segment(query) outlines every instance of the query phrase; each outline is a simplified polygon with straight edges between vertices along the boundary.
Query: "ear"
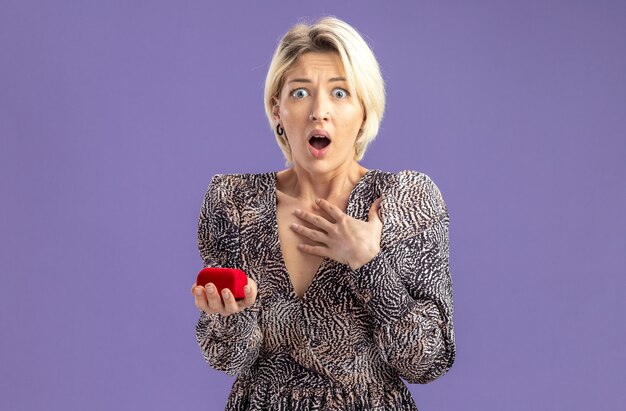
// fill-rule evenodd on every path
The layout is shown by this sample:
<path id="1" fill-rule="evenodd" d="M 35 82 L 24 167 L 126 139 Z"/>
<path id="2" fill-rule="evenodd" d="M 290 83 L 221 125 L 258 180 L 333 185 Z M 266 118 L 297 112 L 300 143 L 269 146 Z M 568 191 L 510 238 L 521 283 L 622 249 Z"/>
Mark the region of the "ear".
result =
<path id="1" fill-rule="evenodd" d="M 273 104 L 272 108 L 272 112 L 274 119 L 274 120 L 279 121 L 280 119 L 280 112 L 278 103 L 278 99 L 274 96 L 272 98 L 272 104 Z"/>
<path id="2" fill-rule="evenodd" d="M 359 137 L 360 138 L 363 132 L 364 127 L 366 122 L 366 117 L 364 117 L 363 121 L 357 134 L 357 141 Z"/>

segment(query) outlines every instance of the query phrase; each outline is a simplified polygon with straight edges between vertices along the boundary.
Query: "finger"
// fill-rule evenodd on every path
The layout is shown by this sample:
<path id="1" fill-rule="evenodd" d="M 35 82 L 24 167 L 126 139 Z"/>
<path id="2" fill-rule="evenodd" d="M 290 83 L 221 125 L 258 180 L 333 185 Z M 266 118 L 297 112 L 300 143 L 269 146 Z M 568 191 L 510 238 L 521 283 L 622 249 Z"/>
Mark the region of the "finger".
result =
<path id="1" fill-rule="evenodd" d="M 208 283 L 205 287 L 205 291 L 207 298 L 209 310 L 212 312 L 223 312 L 224 310 L 223 304 L 220 296 L 214 284 Z"/>
<path id="2" fill-rule="evenodd" d="M 209 309 L 208 303 L 206 297 L 205 291 L 204 291 L 203 287 L 198 286 L 191 290 L 194 296 L 194 302 L 197 308 L 200 310 L 207 312 Z"/>
<path id="3" fill-rule="evenodd" d="M 240 310 L 239 306 L 232 293 L 228 288 L 224 288 L 221 293 L 225 312 L 229 314 L 233 314 L 239 312 Z"/>
<path id="4" fill-rule="evenodd" d="M 333 225 L 330 221 L 323 217 L 315 214 L 304 211 L 300 209 L 296 209 L 294 213 L 297 217 L 308 222 L 326 232 L 332 229 Z"/>
<path id="5" fill-rule="evenodd" d="M 298 224 L 293 223 L 295 224 L 291 224 L 290 228 L 294 231 L 316 242 L 325 243 L 326 233 L 322 232 L 318 230 L 311 229 Z"/>
<path id="6" fill-rule="evenodd" d="M 325 211 L 336 221 L 338 221 L 346 215 L 341 209 L 328 201 L 327 200 L 318 198 L 314 201 L 319 206 Z"/>
<path id="7" fill-rule="evenodd" d="M 244 308 L 246 308 L 254 304 L 257 294 L 257 289 L 256 284 L 252 279 L 248 279 L 248 283 L 244 288 L 244 298 L 243 302 Z"/>
<path id="8" fill-rule="evenodd" d="M 378 212 L 380 208 L 380 204 L 382 200 L 382 197 L 380 197 L 375 200 L 370 208 L 368 215 L 368 221 L 373 221 L 377 220 L 380 221 L 380 217 L 378 214 Z"/>
<path id="9" fill-rule="evenodd" d="M 318 246 L 303 244 L 299 244 L 298 247 L 300 250 L 306 253 L 318 256 L 325 257 L 330 257 L 329 253 L 328 255 L 329 249 L 326 247 L 322 246 Z"/>

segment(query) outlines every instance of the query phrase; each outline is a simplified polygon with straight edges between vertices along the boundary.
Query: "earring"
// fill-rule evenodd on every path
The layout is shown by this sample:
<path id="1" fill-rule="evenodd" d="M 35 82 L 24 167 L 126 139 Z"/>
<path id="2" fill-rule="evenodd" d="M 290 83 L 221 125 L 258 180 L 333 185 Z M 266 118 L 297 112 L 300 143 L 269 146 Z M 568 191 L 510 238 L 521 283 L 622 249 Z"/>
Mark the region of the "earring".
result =
<path id="1" fill-rule="evenodd" d="M 280 125 L 280 123 L 278 123 L 276 127 L 276 133 L 280 136 L 282 136 L 284 134 L 284 130 Z"/>

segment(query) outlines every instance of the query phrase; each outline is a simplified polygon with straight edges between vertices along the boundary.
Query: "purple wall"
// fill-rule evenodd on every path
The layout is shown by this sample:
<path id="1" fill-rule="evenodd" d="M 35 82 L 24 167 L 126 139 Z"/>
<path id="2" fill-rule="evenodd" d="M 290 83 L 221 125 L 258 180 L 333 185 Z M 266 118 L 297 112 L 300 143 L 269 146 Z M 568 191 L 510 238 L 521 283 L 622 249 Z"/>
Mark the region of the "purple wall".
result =
<path id="1" fill-rule="evenodd" d="M 617 1 L 433 2 L 391 6 L 388 2 L 259 2 L 91 1 L 3 1 L 0 5 L 0 271 L 0 410 L 221 410 L 233 379 L 207 367 L 193 338 L 197 314 L 189 290 L 201 265 L 196 243 L 196 225 L 202 198 L 212 174 L 280 170 L 284 162 L 263 115 L 262 87 L 269 60 L 279 37 L 300 18 L 333 14 L 356 26 L 373 46 L 388 86 L 388 107 L 379 136 L 362 163 L 367 167 L 394 171 L 412 169 L 428 173 L 443 191 L 451 216 L 451 267 L 453 272 L 458 358 L 451 371 L 435 383 L 410 387 L 421 410 L 618 410 L 626 403 L 624 301 L 626 178 L 626 3 Z"/>

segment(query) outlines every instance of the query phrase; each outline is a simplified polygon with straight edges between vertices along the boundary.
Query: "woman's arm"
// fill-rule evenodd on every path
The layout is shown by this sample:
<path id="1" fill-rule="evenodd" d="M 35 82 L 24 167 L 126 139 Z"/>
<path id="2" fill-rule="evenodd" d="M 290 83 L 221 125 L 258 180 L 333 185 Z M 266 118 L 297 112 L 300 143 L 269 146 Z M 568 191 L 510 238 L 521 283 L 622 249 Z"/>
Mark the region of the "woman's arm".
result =
<path id="1" fill-rule="evenodd" d="M 249 368 L 258 357 L 262 342 L 262 333 L 258 324 L 259 312 L 258 299 L 253 305 L 238 313 L 227 316 L 218 313 L 208 314 L 202 311 L 196 327 L 196 338 L 206 362 L 214 368 L 225 372 L 231 375 L 235 375 Z M 203 261 L 203 267 L 225 267 L 236 268 L 240 267 L 239 240 L 239 213 L 237 207 L 237 197 L 240 193 L 237 187 L 237 176 L 215 175 L 207 190 L 200 213 L 198 228 L 198 248 Z"/>
<path id="2" fill-rule="evenodd" d="M 440 377 L 452 366 L 455 356 L 455 343 L 452 318 L 453 311 L 451 281 L 448 254 L 448 213 L 440 217 L 423 232 L 395 244 L 358 269 L 352 271 L 353 288 L 369 310 L 375 322 L 375 340 L 386 362 L 396 369 L 402 377 L 411 383 L 426 383 Z"/>

